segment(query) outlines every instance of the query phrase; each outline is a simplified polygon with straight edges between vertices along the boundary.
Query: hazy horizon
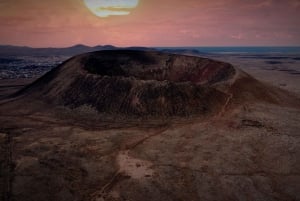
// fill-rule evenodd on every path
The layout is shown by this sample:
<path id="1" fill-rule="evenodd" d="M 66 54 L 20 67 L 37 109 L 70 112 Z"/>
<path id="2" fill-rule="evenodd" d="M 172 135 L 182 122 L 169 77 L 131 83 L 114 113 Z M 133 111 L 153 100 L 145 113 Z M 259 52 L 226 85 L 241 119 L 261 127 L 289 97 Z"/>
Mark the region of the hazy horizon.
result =
<path id="1" fill-rule="evenodd" d="M 118 46 L 110 44 L 100 44 L 92 45 L 77 43 L 79 44 L 71 44 L 67 46 L 36 46 L 24 45 L 4 44 L 0 44 L 0 46 L 12 46 L 19 47 L 38 48 L 68 48 L 78 46 L 94 47 L 101 46 L 113 46 L 119 48 L 141 47 L 144 48 L 240 48 L 238 47 L 245 48 L 300 48 L 300 44 L 298 45 L 264 45 L 266 46 L 250 45 L 218 45 L 204 46 L 198 45 L 200 46 L 185 46 L 187 45 L 179 46 L 133 46 Z"/>

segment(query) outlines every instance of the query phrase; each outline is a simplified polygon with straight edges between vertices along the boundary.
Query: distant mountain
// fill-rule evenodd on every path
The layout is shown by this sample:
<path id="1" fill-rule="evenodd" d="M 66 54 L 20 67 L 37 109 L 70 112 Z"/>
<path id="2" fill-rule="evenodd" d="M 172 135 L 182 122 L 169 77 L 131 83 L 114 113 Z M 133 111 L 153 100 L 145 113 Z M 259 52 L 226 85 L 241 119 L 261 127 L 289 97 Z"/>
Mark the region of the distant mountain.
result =
<path id="1" fill-rule="evenodd" d="M 62 55 L 71 56 L 87 52 L 90 52 L 102 50 L 110 50 L 119 49 L 116 47 L 108 45 L 104 46 L 99 46 L 91 47 L 79 44 L 70 47 L 62 48 L 34 48 L 23 46 L 8 46 L 6 45 L 0 46 L 0 56 L 43 56 Z"/>
<path id="2" fill-rule="evenodd" d="M 92 47 L 80 44 L 69 47 L 61 48 L 35 48 L 23 46 L 0 45 L 0 56 L 72 56 L 84 53 L 97 51 L 104 50 L 114 50 L 118 49 L 137 50 L 143 51 L 152 50 L 158 50 L 167 53 L 180 54 L 197 55 L 201 53 L 202 54 L 206 54 L 198 51 L 198 50 L 190 48 L 171 48 L 165 49 L 159 48 L 137 47 L 129 47 L 123 48 L 117 47 L 110 45 L 106 45 L 102 46 L 100 45 Z"/>

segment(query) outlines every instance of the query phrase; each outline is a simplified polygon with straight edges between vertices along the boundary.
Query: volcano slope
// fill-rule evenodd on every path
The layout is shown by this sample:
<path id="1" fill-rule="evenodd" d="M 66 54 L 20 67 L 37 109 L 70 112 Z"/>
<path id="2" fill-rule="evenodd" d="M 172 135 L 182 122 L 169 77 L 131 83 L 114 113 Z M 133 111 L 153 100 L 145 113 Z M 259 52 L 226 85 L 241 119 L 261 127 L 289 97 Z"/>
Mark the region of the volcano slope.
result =
<path id="1" fill-rule="evenodd" d="M 76 108 L 84 105 L 88 105 L 94 108 L 99 112 L 104 112 L 116 114 L 134 115 L 141 116 L 170 116 L 177 115 L 181 116 L 195 114 L 204 114 L 219 109 L 227 97 L 227 95 L 211 87 L 204 87 L 210 85 L 227 80 L 234 76 L 235 70 L 231 65 L 206 59 L 153 52 L 127 51 L 103 51 L 82 55 L 74 58 L 68 61 L 58 68 L 49 73 L 19 93 L 32 97 L 39 97 L 44 100 L 52 103 L 56 105 L 64 105 L 72 108 Z"/>
<path id="2" fill-rule="evenodd" d="M 287 92 L 261 82 L 230 64 L 203 58 L 157 52 L 119 50 L 94 52 L 73 57 L 23 89 L 1 101 L 0 110 L 0 129 L 1 161 L 0 171 L 1 199 L 8 200 L 154 200 L 299 200 L 300 172 L 300 144 L 299 135 L 300 105 L 299 98 Z"/>

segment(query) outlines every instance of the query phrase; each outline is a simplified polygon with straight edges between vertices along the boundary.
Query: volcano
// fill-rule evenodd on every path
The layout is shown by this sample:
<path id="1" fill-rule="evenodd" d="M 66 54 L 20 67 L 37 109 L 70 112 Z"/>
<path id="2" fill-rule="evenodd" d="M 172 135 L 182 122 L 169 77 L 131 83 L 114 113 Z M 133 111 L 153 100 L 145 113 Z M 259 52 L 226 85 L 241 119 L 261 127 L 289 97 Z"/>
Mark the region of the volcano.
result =
<path id="1" fill-rule="evenodd" d="M 70 59 L 48 73 L 29 86 L 17 93 L 17 96 L 23 96 L 42 100 L 51 104 L 75 108 L 85 105 L 91 106 L 99 112 L 144 116 L 170 116 L 205 115 L 220 112 L 229 101 L 238 103 L 242 101 L 261 100 L 276 103 L 280 103 L 281 92 L 274 90 L 258 81 L 230 64 L 205 58 L 190 56 L 171 54 L 153 51 L 119 50 L 109 50 L 83 54 Z"/>

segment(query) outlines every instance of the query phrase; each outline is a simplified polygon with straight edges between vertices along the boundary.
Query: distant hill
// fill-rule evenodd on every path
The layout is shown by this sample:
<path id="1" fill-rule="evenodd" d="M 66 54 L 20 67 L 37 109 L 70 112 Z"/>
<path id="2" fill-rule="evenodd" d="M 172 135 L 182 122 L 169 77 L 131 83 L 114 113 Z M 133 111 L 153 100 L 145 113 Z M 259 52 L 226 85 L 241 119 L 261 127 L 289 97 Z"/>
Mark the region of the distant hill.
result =
<path id="1" fill-rule="evenodd" d="M 104 45 L 102 46 L 100 45 L 92 47 L 80 44 L 69 47 L 61 48 L 35 48 L 24 46 L 22 46 L 0 45 L 0 56 L 59 56 L 57 55 L 64 56 L 73 56 L 84 53 L 105 50 L 115 50 L 119 49 L 134 50 L 147 51 L 154 50 L 158 50 L 167 53 L 182 54 L 195 55 L 202 54 L 206 54 L 202 52 L 197 51 L 199 50 L 188 48 L 178 48 L 180 49 L 172 48 L 159 48 L 137 47 L 129 47 L 123 48 L 117 47 L 110 45 Z"/>
<path id="2" fill-rule="evenodd" d="M 140 50 L 150 50 L 153 48 L 139 47 L 135 47 L 121 48 L 110 45 L 106 45 L 102 46 L 101 45 L 92 47 L 80 44 L 69 47 L 61 48 L 35 48 L 23 46 L 0 45 L 0 56 L 51 56 L 58 55 L 73 56 L 79 54 L 103 50 L 112 50 L 121 49 Z"/>

